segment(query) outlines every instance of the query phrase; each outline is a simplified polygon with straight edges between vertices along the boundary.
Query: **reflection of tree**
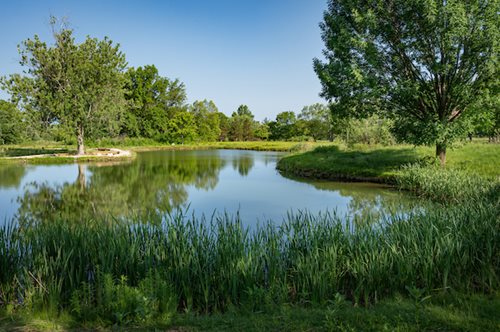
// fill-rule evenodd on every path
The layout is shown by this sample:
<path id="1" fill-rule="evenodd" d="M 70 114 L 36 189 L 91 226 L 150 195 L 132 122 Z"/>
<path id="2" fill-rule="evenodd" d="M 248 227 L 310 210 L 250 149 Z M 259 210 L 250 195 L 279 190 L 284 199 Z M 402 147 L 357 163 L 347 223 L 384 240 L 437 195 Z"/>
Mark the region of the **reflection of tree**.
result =
<path id="1" fill-rule="evenodd" d="M 21 165 L 0 165 L 0 188 L 14 188 L 19 187 L 22 179 L 26 172 L 26 167 Z"/>
<path id="2" fill-rule="evenodd" d="M 254 159 L 252 156 L 244 154 L 232 160 L 233 169 L 237 170 L 238 171 L 240 175 L 244 176 L 248 175 L 251 169 L 254 165 Z"/>
<path id="3" fill-rule="evenodd" d="M 50 220 L 51 216 L 57 216 L 73 220 L 92 217 L 107 216 L 119 217 L 129 215 L 146 217 L 149 213 L 168 212 L 180 207 L 187 202 L 188 196 L 186 185 L 193 185 L 197 188 L 211 190 L 217 185 L 219 172 L 224 166 L 224 161 L 214 154 L 204 156 L 200 158 L 193 152 L 141 153 L 133 163 L 103 167 L 93 166 L 88 166 L 91 176 L 86 175 L 85 165 L 79 165 L 78 179 L 73 183 L 66 183 L 62 186 L 52 187 L 46 184 L 31 183 L 26 189 L 23 197 L 19 198 L 20 206 L 18 213 L 21 219 L 44 220 Z"/>
<path id="4" fill-rule="evenodd" d="M 307 183 L 320 190 L 334 191 L 338 192 L 341 196 L 350 198 L 348 206 L 348 212 L 355 222 L 363 222 L 379 220 L 383 216 L 393 211 L 410 211 L 418 202 L 408 194 L 396 190 L 392 190 L 386 186 L 376 184 L 364 183 L 348 183 L 324 181 L 308 181 L 304 179 L 293 178 L 293 180 Z"/>

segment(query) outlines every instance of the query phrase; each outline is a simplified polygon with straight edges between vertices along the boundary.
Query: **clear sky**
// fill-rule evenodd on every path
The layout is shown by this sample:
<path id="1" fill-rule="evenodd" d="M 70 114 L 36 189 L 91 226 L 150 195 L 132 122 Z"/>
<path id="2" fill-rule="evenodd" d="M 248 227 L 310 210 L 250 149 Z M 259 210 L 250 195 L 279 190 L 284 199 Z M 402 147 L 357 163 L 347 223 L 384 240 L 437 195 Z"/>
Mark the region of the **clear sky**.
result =
<path id="1" fill-rule="evenodd" d="M 229 115 L 241 104 L 248 105 L 259 121 L 265 117 L 274 118 L 277 113 L 284 111 L 299 111 L 303 106 L 322 101 L 319 96 L 320 84 L 312 68 L 312 58 L 320 57 L 323 46 L 318 25 L 326 8 L 326 0 L 229 0 L 103 1 L 86 0 L 74 1 L 46 1 L 0 0 L 0 76 L 21 71 L 17 46 L 22 41 L 37 34 L 45 41 L 52 41 L 49 24 L 49 16 L 67 17 L 79 42 L 87 35 L 100 38 L 107 36 L 120 44 L 130 66 L 155 64 L 162 76 L 179 79 L 185 83 L 189 102 L 201 99 L 212 99 L 221 111 Z M 7 94 L 0 91 L 0 98 L 8 98 Z"/>

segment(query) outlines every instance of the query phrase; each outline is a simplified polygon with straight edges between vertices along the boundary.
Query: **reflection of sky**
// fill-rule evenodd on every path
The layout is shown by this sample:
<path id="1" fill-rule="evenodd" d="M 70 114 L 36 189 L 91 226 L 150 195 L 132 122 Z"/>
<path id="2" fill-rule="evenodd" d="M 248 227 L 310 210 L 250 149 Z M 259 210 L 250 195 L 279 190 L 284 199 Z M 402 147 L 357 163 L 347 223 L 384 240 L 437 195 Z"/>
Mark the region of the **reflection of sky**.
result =
<path id="1" fill-rule="evenodd" d="M 65 183 L 72 183 L 77 179 L 78 173 L 78 164 L 66 164 L 64 165 L 52 165 L 48 166 L 42 165 L 38 166 L 29 166 L 19 165 L 19 167 L 26 167 L 26 172 L 20 182 L 19 186 L 15 188 L 0 188 L 0 224 L 14 216 L 19 206 L 17 198 L 23 194 L 28 185 L 34 182 L 39 184 L 46 183 L 52 187 L 62 185 Z"/>
<path id="2" fill-rule="evenodd" d="M 218 181 L 214 188 L 196 188 L 195 184 L 185 185 L 188 196 L 185 204 L 190 206 L 189 214 L 193 213 L 198 216 L 204 215 L 209 218 L 214 212 L 234 214 L 238 211 L 244 224 L 253 226 L 257 221 L 261 223 L 271 220 L 280 223 L 289 211 L 306 210 L 312 213 L 336 210 L 339 216 L 347 214 L 352 209 L 353 195 L 356 195 L 357 199 L 367 197 L 369 201 L 375 197 L 376 205 L 384 200 L 384 191 L 378 187 L 359 184 L 350 184 L 320 181 L 298 181 L 282 177 L 276 169 L 276 162 L 281 154 L 273 152 L 239 151 L 233 150 L 192 151 L 158 152 L 157 156 L 174 154 L 181 167 L 186 157 L 206 158 L 212 161 L 215 155 L 224 160 L 224 166 L 217 175 Z M 34 181 L 40 184 L 45 183 L 52 187 L 60 186 L 66 183 L 74 184 L 78 177 L 78 164 L 67 165 L 29 166 L 18 188 L 0 188 L 0 223 L 14 216 L 19 206 L 17 200 Z M 92 185 L 90 168 L 86 166 L 86 181 Z M 115 202 L 119 204 L 128 204 L 125 202 Z M 244 175 L 240 174 L 239 170 L 243 170 Z"/>
<path id="3" fill-rule="evenodd" d="M 239 211 L 241 219 L 245 221 L 251 220 L 252 225 L 255 221 L 264 222 L 268 220 L 281 221 L 288 211 L 307 210 L 313 212 L 317 212 L 335 208 L 342 214 L 347 213 L 350 197 L 343 197 L 336 191 L 319 190 L 305 182 L 298 182 L 282 177 L 275 168 L 277 159 L 270 163 L 268 157 L 260 154 L 257 158 L 254 154 L 254 163 L 248 174 L 243 178 L 231 164 L 227 164 L 220 172 L 219 179 L 223 179 L 214 190 L 209 192 L 197 189 L 193 186 L 188 187 L 190 210 L 197 215 L 205 214 L 208 218 L 214 210 L 220 213 L 227 212 L 232 215 Z M 252 152 L 246 152 L 251 156 Z"/>

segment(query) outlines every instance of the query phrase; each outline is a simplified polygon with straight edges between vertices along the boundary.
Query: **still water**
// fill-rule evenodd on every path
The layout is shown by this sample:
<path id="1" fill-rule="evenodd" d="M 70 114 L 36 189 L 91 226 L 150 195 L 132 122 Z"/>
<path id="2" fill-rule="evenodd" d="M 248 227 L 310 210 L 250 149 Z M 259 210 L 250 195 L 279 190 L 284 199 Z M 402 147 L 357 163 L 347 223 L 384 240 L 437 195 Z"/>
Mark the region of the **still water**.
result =
<path id="1" fill-rule="evenodd" d="M 200 151 L 155 151 L 138 153 L 137 158 L 126 162 L 52 165 L 0 165 L 0 224 L 20 216 L 49 220 L 52 215 L 75 218 L 95 217 L 101 215 L 119 217 L 146 215 L 150 211 L 169 213 L 182 209 L 190 214 L 210 216 L 215 213 L 239 214 L 244 224 L 251 225 L 268 221 L 281 222 L 288 212 L 300 210 L 315 213 L 335 210 L 340 214 L 361 215 L 379 213 L 405 201 L 406 197 L 397 191 L 377 185 L 369 184 L 291 179 L 283 176 L 276 170 L 276 163 L 282 153 L 232 150 L 204 150 Z"/>

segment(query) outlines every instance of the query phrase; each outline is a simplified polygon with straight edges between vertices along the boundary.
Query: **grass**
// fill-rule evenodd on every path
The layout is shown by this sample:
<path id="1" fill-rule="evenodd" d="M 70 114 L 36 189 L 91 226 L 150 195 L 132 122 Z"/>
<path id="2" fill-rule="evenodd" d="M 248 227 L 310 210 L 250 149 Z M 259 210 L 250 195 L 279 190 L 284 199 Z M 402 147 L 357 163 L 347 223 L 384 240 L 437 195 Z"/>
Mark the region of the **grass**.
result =
<path id="1" fill-rule="evenodd" d="M 235 308 L 250 312 L 264 312 L 283 305 L 301 306 L 328 305 L 342 298 L 357 306 L 371 306 L 399 295 L 420 302 L 431 296 L 456 291 L 462 293 L 496 293 L 500 282 L 500 239 L 498 235 L 498 206 L 487 200 L 478 200 L 443 208 L 418 209 L 406 214 L 397 213 L 370 223 L 346 224 L 344 218 L 335 214 L 313 215 L 302 213 L 292 215 L 279 227 L 269 224 L 251 232 L 242 227 L 237 217 L 220 216 L 209 222 L 180 215 L 167 217 L 163 223 L 145 223 L 105 220 L 70 223 L 63 220 L 20 220 L 18 226 L 0 227 L 0 302 L 15 308 L 36 311 L 42 309 L 55 313 L 62 309 L 70 312 L 78 322 L 101 321 L 105 326 L 140 324 L 185 311 L 202 314 L 227 312 Z"/>
<path id="2" fill-rule="evenodd" d="M 81 323 L 76 321 L 68 313 L 63 312 L 56 316 L 43 313 L 32 314 L 28 313 L 9 314 L 0 312 L 0 330 L 4 331 L 106 331 L 110 330 L 131 331 L 294 331 L 440 331 L 494 331 L 500 329 L 500 295 L 496 294 L 488 296 L 453 294 L 437 294 L 422 303 L 412 299 L 408 299 L 398 296 L 392 299 L 385 300 L 372 307 L 354 307 L 340 299 L 325 306 L 311 306 L 307 307 L 283 305 L 259 312 L 244 312 L 240 310 L 231 310 L 223 314 L 201 315 L 190 313 L 179 313 L 171 317 L 137 325 L 109 327 L 99 322 Z"/>
<path id="3" fill-rule="evenodd" d="M 155 150 L 189 150 L 212 149 L 231 149 L 265 151 L 294 152 L 307 151 L 319 146 L 329 145 L 332 143 L 326 142 L 305 142 L 301 143 L 295 142 L 273 141 L 226 142 L 203 142 L 184 144 L 164 144 L 148 139 L 108 139 L 87 143 L 87 149 L 91 149 L 101 147 L 114 147 L 135 152 Z M 8 145 L 0 146 L 0 163 L 14 163 L 18 162 L 34 164 L 67 163 L 79 162 L 108 161 L 116 160 L 116 157 L 96 156 L 91 156 L 81 157 L 77 160 L 70 156 L 53 154 L 76 154 L 76 147 L 71 145 L 63 145 L 56 142 L 49 142 L 42 141 L 38 142 L 30 142 L 19 145 Z M 30 156 L 37 155 L 44 155 L 48 155 L 44 157 L 30 158 Z"/>
<path id="4" fill-rule="evenodd" d="M 402 166 L 413 163 L 420 162 L 428 163 L 434 160 L 433 150 L 429 147 L 416 147 L 401 145 L 385 147 L 375 146 L 358 145 L 350 148 L 339 146 L 320 147 L 308 152 L 295 154 L 281 159 L 278 164 L 278 169 L 286 174 L 291 174 L 296 176 L 338 180 L 385 182 L 394 182 L 401 170 Z M 483 177 L 494 178 L 500 176 L 500 144 L 479 143 L 467 143 L 461 146 L 449 150 L 447 157 L 447 168 L 461 170 L 477 174 Z"/>
<path id="5" fill-rule="evenodd" d="M 98 142 L 90 143 L 94 146 L 110 146 L 122 148 L 127 148 L 136 151 L 159 150 L 184 150 L 207 149 L 234 149 L 245 150 L 268 151 L 293 152 L 310 150 L 315 147 L 325 145 L 332 144 L 327 142 L 298 142 L 276 141 L 254 141 L 232 142 L 202 142 L 182 144 L 164 144 L 149 140 L 143 140 L 126 139 L 122 140 L 102 140 Z"/>

